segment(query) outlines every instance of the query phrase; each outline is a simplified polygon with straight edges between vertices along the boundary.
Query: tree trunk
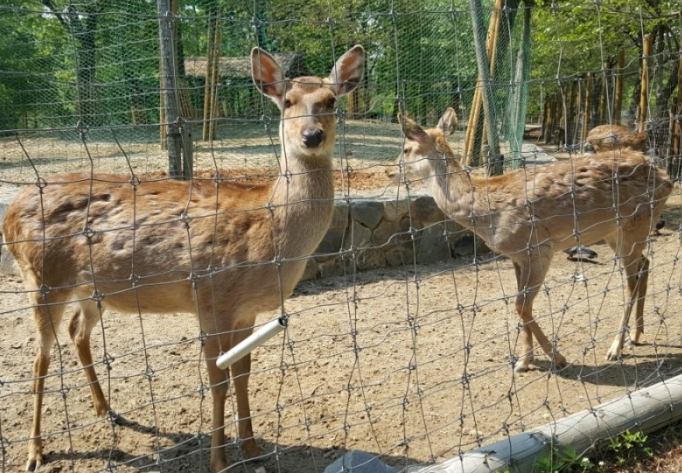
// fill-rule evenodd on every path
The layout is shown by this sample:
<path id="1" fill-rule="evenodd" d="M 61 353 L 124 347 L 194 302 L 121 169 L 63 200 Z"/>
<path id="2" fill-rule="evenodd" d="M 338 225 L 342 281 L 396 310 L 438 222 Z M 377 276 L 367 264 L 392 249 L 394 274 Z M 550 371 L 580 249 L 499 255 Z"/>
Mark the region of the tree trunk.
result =
<path id="1" fill-rule="evenodd" d="M 618 54 L 617 64 L 615 73 L 614 102 L 614 111 L 613 115 L 614 119 L 614 123 L 620 125 L 622 112 L 623 90 L 623 71 L 625 63 L 625 58 L 624 51 L 620 50 Z"/>
<path id="2" fill-rule="evenodd" d="M 642 63 L 642 68 L 639 110 L 637 128 L 638 132 L 646 132 L 646 125 L 648 102 L 648 91 L 649 87 L 648 74 L 648 62 L 651 54 L 652 38 L 650 34 L 646 34 L 644 37 Z"/>

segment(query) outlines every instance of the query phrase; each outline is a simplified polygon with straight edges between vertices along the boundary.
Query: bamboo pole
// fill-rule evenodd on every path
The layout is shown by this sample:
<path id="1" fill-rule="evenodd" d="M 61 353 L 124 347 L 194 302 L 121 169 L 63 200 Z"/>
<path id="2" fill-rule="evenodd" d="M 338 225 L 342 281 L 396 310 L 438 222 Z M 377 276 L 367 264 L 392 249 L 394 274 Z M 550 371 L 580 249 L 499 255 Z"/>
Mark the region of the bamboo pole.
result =
<path id="1" fill-rule="evenodd" d="M 492 162 L 488 161 L 488 173 L 492 175 L 502 175 L 503 169 L 502 156 L 500 152 L 498 138 L 493 116 L 493 100 L 490 80 L 491 62 L 489 62 L 489 56 L 485 51 L 481 21 L 482 12 L 480 0 L 470 0 L 472 15 L 472 23 L 477 62 L 481 84 L 481 92 L 485 125 L 491 158 Z M 501 4 L 502 0 L 497 0 L 496 5 Z"/>
<path id="2" fill-rule="evenodd" d="M 471 111 L 465 137 L 464 156 L 463 160 L 468 165 L 477 165 L 481 144 L 484 138 L 485 131 L 482 126 L 483 102 L 482 88 L 483 84 L 480 70 L 472 102 Z M 486 42 L 486 52 L 489 64 L 488 70 L 491 74 L 494 70 L 496 60 L 495 53 L 497 46 L 500 19 L 505 0 L 496 0 L 495 5 L 492 11 L 488 31 Z M 472 21 L 479 20 L 472 17 Z"/>
<path id="3" fill-rule="evenodd" d="M 480 122 L 481 105 L 480 88 L 480 82 L 478 79 L 472 101 L 471 112 L 469 115 L 469 119 L 466 130 L 464 152 L 463 160 L 466 166 L 470 166 L 478 163 L 478 157 L 474 158 L 474 149 L 476 136 Z"/>

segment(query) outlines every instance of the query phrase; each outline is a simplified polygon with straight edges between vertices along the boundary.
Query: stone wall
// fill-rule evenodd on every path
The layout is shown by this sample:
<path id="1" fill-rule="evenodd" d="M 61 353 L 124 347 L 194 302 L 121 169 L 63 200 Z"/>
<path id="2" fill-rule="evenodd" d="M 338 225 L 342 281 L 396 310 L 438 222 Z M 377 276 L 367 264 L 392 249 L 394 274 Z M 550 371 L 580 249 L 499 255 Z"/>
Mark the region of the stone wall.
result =
<path id="1" fill-rule="evenodd" d="M 336 201 L 334 216 L 328 232 L 314 255 L 309 261 L 303 279 L 315 279 L 384 267 L 391 267 L 414 264 L 430 264 L 460 256 L 471 256 L 489 251 L 482 241 L 474 237 L 472 232 L 447 219 L 430 196 L 417 195 L 409 198 L 387 200 L 349 199 Z"/>

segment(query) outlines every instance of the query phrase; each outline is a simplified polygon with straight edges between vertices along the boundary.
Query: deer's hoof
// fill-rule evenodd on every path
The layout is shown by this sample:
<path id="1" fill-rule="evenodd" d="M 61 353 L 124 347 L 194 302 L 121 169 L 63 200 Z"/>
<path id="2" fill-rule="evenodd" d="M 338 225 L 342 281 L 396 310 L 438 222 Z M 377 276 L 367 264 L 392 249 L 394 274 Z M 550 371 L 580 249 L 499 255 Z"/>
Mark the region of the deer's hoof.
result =
<path id="1" fill-rule="evenodd" d="M 254 439 L 249 439 L 244 441 L 241 447 L 242 451 L 244 455 L 247 459 L 252 459 L 262 455 L 263 451 L 261 447 L 258 445 Z"/>

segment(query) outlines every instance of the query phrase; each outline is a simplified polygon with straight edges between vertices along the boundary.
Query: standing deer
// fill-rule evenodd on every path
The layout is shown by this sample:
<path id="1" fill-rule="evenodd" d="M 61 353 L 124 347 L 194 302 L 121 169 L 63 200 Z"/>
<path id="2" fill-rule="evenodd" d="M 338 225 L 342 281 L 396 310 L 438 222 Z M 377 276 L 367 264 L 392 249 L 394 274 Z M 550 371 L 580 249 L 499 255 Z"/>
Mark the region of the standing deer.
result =
<path id="1" fill-rule="evenodd" d="M 643 311 L 647 285 L 649 261 L 643 254 L 653 224 L 657 222 L 673 186 L 667 175 L 639 152 L 628 150 L 605 153 L 514 171 L 495 177 L 477 177 L 461 167 L 445 137 L 447 129 L 441 125 L 449 121 L 445 115 L 436 129 L 424 130 L 413 121 L 399 116 L 405 138 L 404 150 L 387 173 L 396 183 L 403 174 L 407 178 L 423 178 L 440 209 L 451 219 L 475 232 L 494 251 L 509 257 L 514 265 L 518 291 L 515 306 L 522 322 L 521 342 L 523 351 L 515 366 L 515 371 L 526 371 L 533 358 L 533 336 L 558 367 L 565 367 L 566 360 L 546 337 L 532 315 L 533 302 L 544 281 L 554 253 L 577 244 L 586 245 L 605 239 L 614 252 L 626 274 L 628 299 L 617 334 L 606 356 L 607 360 L 616 360 L 621 354 L 626 329 L 632 310 L 636 304 L 636 327 L 629 337 L 636 345 L 643 330 Z M 444 115 L 454 114 L 454 110 L 448 109 Z"/>
<path id="2" fill-rule="evenodd" d="M 273 57 L 257 47 L 251 51 L 252 75 L 256 88 L 275 102 L 281 111 L 280 134 L 282 152 L 279 178 L 272 184 L 254 185 L 215 181 L 155 181 L 110 174 L 80 174 L 56 175 L 39 186 L 22 190 L 7 210 L 3 231 L 6 243 L 15 257 L 28 290 L 37 329 L 37 347 L 33 371 L 34 409 L 26 470 L 37 470 L 44 461 L 41 440 L 41 408 L 52 348 L 65 307 L 70 302 L 78 306 L 67 326 L 89 383 L 96 413 L 104 417 L 110 410 L 95 373 L 90 348 L 90 335 L 105 309 L 139 313 L 196 313 L 202 334 L 213 405 L 212 416 L 211 466 L 215 472 L 228 468 L 225 450 L 224 415 L 229 373 L 216 367 L 216 358 L 252 333 L 257 313 L 278 308 L 291 293 L 304 271 L 306 259 L 317 247 L 328 228 L 332 216 L 334 192 L 331 156 L 335 145 L 335 110 L 338 98 L 351 92 L 361 80 L 366 55 L 359 44 L 340 57 L 327 78 L 301 77 L 288 81 Z M 253 435 L 248 396 L 249 354 L 231 366 L 236 395 L 238 431 L 246 457 L 252 457 L 262 452 Z"/>
<path id="3" fill-rule="evenodd" d="M 598 125 L 590 130 L 586 138 L 586 140 L 596 152 L 607 151 L 629 147 L 633 150 L 642 151 L 646 151 L 647 141 L 647 132 L 636 132 L 620 125 L 607 125 Z"/>

